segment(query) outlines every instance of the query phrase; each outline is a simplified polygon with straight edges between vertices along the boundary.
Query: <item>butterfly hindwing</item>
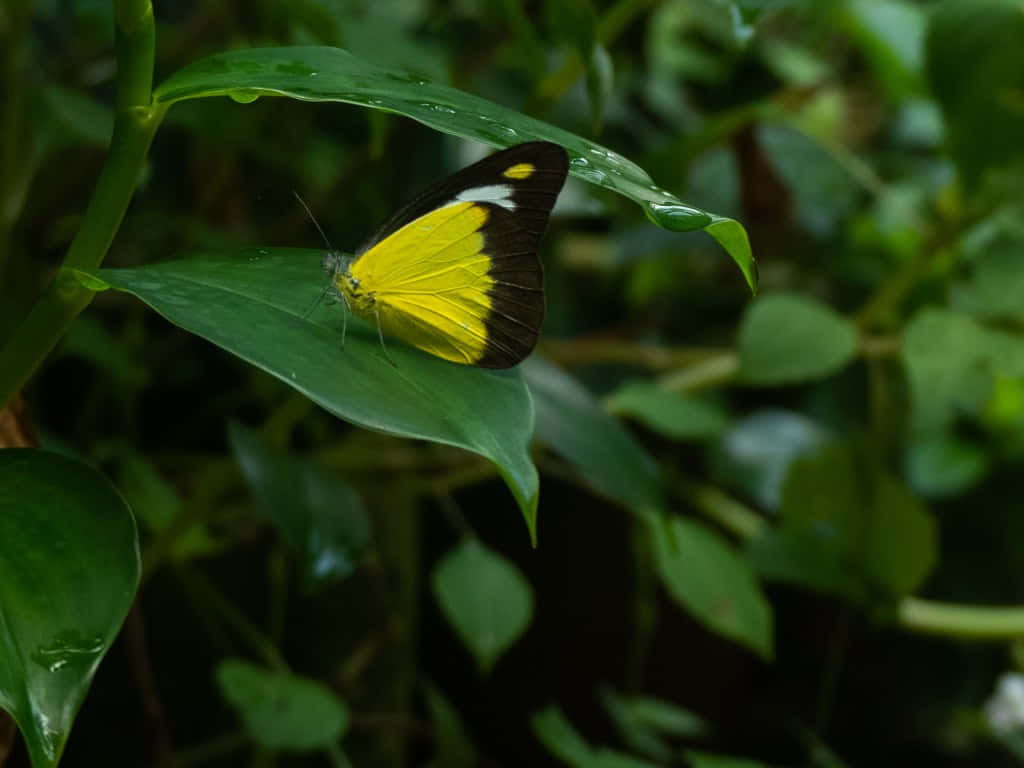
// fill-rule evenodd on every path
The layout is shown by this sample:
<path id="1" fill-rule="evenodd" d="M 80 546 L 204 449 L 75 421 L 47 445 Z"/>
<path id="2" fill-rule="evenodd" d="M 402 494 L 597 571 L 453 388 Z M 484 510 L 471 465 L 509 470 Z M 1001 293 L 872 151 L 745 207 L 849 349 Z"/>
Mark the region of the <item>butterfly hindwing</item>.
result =
<path id="1" fill-rule="evenodd" d="M 529 354 L 537 341 L 544 315 L 542 269 L 537 253 L 539 239 L 567 172 L 568 160 L 562 147 L 544 142 L 533 142 L 501 151 L 457 173 L 421 195 L 387 221 L 349 267 L 361 294 L 373 296 L 373 310 L 384 331 L 431 353 L 454 362 L 496 368 L 513 366 Z M 358 295 L 349 295 L 355 309 L 360 310 Z"/>

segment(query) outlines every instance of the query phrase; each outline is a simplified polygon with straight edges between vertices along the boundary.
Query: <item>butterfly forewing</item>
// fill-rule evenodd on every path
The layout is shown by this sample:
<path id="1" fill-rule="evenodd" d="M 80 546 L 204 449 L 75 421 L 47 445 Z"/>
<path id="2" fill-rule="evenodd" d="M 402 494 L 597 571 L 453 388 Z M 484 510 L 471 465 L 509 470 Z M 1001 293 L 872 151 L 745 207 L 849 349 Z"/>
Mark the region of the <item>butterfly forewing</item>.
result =
<path id="1" fill-rule="evenodd" d="M 562 147 L 544 142 L 532 142 L 501 151 L 459 172 L 424 193 L 388 220 L 349 267 L 362 293 L 373 297 L 374 311 L 384 331 L 440 357 L 460 363 L 497 368 L 511 367 L 528 355 L 536 343 L 544 316 L 542 269 L 537 254 L 538 242 L 567 173 L 568 159 Z"/>

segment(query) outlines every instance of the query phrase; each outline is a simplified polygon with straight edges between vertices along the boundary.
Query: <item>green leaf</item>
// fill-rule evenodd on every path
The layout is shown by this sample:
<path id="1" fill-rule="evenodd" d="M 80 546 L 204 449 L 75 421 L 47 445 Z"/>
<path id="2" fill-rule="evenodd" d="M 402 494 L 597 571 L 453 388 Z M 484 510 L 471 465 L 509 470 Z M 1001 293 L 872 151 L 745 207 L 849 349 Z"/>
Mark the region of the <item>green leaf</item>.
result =
<path id="1" fill-rule="evenodd" d="M 839 555 L 834 546 L 823 546 L 821 537 L 811 531 L 770 528 L 747 542 L 745 547 L 747 558 L 758 575 L 763 579 L 801 587 L 825 594 L 843 597 L 853 602 L 864 604 L 869 601 L 871 590 L 862 572 L 858 568 L 850 567 L 845 558 Z"/>
<path id="2" fill-rule="evenodd" d="M 229 424 L 229 441 L 234 455 L 262 511 L 277 527 L 299 559 L 305 583 L 309 586 L 345 578 L 355 570 L 371 543 L 371 525 L 361 498 L 340 476 L 337 472 L 291 456 L 270 451 L 262 443 L 257 433 L 236 423 Z"/>
<path id="3" fill-rule="evenodd" d="M 799 457 L 815 451 L 830 440 L 829 433 L 815 421 L 799 413 L 775 409 L 764 409 L 755 412 L 732 427 L 715 445 L 712 455 L 712 466 L 719 481 L 746 494 L 764 509 L 774 511 L 778 509 L 781 499 L 781 489 L 791 463 Z"/>
<path id="4" fill-rule="evenodd" d="M 626 384 L 612 394 L 607 401 L 608 408 L 612 413 L 633 418 L 654 431 L 676 440 L 696 440 L 712 438 L 720 434 L 728 427 L 729 417 L 725 408 L 718 402 L 702 397 L 682 395 L 662 389 L 652 382 L 634 381 Z"/>
<path id="5" fill-rule="evenodd" d="M 387 362 L 374 329 L 350 317 L 345 347 L 341 345 L 342 310 L 336 306 L 309 311 L 327 281 L 319 265 L 322 251 L 250 248 L 230 255 L 158 263 L 131 269 L 101 270 L 93 278 L 137 296 L 167 319 L 270 373 L 340 418 L 370 430 L 457 446 L 494 461 L 518 502 L 533 538 L 535 531 L 538 477 L 529 455 L 533 421 L 533 404 L 519 371 L 491 371 L 449 363 L 391 340 L 387 349 L 396 366 Z"/>
<path id="6" fill-rule="evenodd" d="M 921 77 L 924 57 L 924 44 L 927 15 L 921 6 L 898 0 L 853 0 L 846 9 L 850 21 L 851 35 L 875 71 L 880 85 L 884 87 L 895 102 L 922 91 Z"/>
<path id="7" fill-rule="evenodd" d="M 752 570 L 745 560 L 717 534 L 701 524 L 678 516 L 669 520 L 652 522 L 651 528 L 659 575 L 670 595 L 687 611 L 710 630 L 736 641 L 756 652 L 765 660 L 773 656 L 772 619 L 771 607 L 758 586 Z"/>
<path id="8" fill-rule="evenodd" d="M 757 385 L 783 385 L 824 378 L 840 370 L 854 358 L 857 345 L 857 333 L 854 325 L 829 308 L 805 297 L 791 294 L 775 294 L 756 300 L 744 314 L 739 331 L 738 349 L 740 362 L 739 375 L 747 383 Z"/>
<path id="9" fill-rule="evenodd" d="M 602 686 L 599 693 L 602 704 L 623 740 L 631 750 L 663 763 L 671 763 L 676 752 L 666 739 L 665 735 L 690 738 L 704 734 L 707 729 L 706 723 L 698 716 L 670 702 L 650 697 L 625 696 L 606 686 Z"/>
<path id="10" fill-rule="evenodd" d="M 793 464 L 784 486 L 781 513 L 783 530 L 816 539 L 819 548 L 835 555 L 850 572 L 862 574 L 868 582 L 891 597 L 900 597 L 918 588 L 932 569 L 937 556 L 937 533 L 934 520 L 918 499 L 893 478 L 874 465 L 872 457 L 860 457 L 848 446 L 835 444 L 822 449 L 815 457 L 799 459 Z"/>
<path id="11" fill-rule="evenodd" d="M 941 105 L 947 122 L 949 143 L 968 186 L 975 186 L 986 169 L 1004 167 L 1021 156 L 1024 146 L 1020 139 L 1024 132 L 1024 46 L 1019 45 L 1024 36 L 1024 18 L 1018 0 L 948 0 L 939 5 L 931 16 L 926 43 L 927 69 L 933 92 Z"/>
<path id="12" fill-rule="evenodd" d="M 574 768 L 588 768 L 592 766 L 593 752 L 588 744 L 568 720 L 557 705 L 553 704 L 533 714 L 530 719 L 531 729 L 537 738 L 552 755 Z"/>
<path id="13" fill-rule="evenodd" d="M 940 434 L 921 435 L 912 440 L 907 447 L 905 458 L 906 474 L 909 485 L 924 497 L 941 498 L 953 496 L 965 492 L 982 480 L 990 468 L 991 461 L 988 453 L 980 446 L 951 434 Z"/>
<path id="14" fill-rule="evenodd" d="M 983 318 L 1006 319 L 1013 321 L 1024 320 L 1024 241 L 1014 238 L 1001 238 L 987 246 L 973 263 L 969 280 L 954 287 L 953 307 Z"/>
<path id="15" fill-rule="evenodd" d="M 271 671 L 239 659 L 229 659 L 220 663 L 216 670 L 216 681 L 223 696 L 237 713 L 250 737 L 257 743 L 269 749 L 284 749 L 298 751 L 310 751 L 334 745 L 345 733 L 349 720 L 348 709 L 344 702 L 327 687 L 318 681 L 285 672 Z"/>
<path id="16" fill-rule="evenodd" d="M 487 674 L 501 655 L 518 640 L 533 619 L 533 588 L 514 564 L 475 540 L 467 540 L 443 557 L 434 568 L 432 582 L 434 595 L 442 611 L 465 645 L 473 654 L 482 673 Z"/>
<path id="17" fill-rule="evenodd" d="M 574 465 L 588 483 L 600 492 L 637 512 L 648 513 L 661 508 L 662 503 L 658 471 L 653 461 L 618 421 L 607 414 L 579 382 L 536 354 L 521 365 L 533 397 L 537 413 L 536 438 Z"/>
<path id="18" fill-rule="evenodd" d="M 995 378 L 1002 376 L 1018 379 L 1024 378 L 1024 338 L 1005 331 L 987 328 L 965 314 L 946 310 L 927 308 L 917 313 L 905 329 L 902 350 L 913 406 L 913 424 L 922 433 L 942 430 L 951 424 L 957 411 L 977 415 L 992 395 Z"/>
<path id="19" fill-rule="evenodd" d="M 424 768 L 474 768 L 478 764 L 476 753 L 457 711 L 436 685 L 428 682 L 425 688 L 426 705 L 433 725 L 433 739 L 435 747 L 434 757 Z"/>
<path id="20" fill-rule="evenodd" d="M 756 267 L 740 224 L 687 206 L 674 195 L 656 186 L 645 171 L 615 152 L 562 129 L 481 98 L 397 69 L 385 68 L 363 61 L 340 49 L 325 47 L 281 47 L 230 51 L 205 58 L 175 73 L 153 91 L 156 103 L 170 104 L 183 99 L 228 95 L 245 103 L 263 95 L 284 96 L 303 100 L 344 102 L 404 115 L 437 130 L 502 148 L 531 140 L 547 140 L 563 145 L 570 154 L 570 171 L 579 178 L 617 192 L 639 203 L 653 222 L 674 232 L 706 228 L 723 246 L 740 267 L 752 291 L 756 289 Z"/>
<path id="21" fill-rule="evenodd" d="M 0 707 L 12 716 L 22 733 L 34 768 L 51 768 L 58 764 L 74 719 L 99 664 L 113 642 L 129 610 L 140 579 L 140 563 L 135 522 L 124 500 L 102 474 L 77 460 L 29 448 L 0 450 L 0 691 Z"/>

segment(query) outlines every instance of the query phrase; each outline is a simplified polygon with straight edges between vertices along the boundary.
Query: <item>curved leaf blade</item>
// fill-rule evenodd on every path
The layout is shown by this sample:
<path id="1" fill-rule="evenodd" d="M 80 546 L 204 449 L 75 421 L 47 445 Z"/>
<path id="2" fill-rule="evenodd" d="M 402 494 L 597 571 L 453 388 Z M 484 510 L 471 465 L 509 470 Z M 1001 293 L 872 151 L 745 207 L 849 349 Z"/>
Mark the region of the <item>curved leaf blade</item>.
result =
<path id="1" fill-rule="evenodd" d="M 336 47 L 298 46 L 238 50 L 213 55 L 191 64 L 171 76 L 153 91 L 155 102 L 169 104 L 186 99 L 225 95 L 245 103 L 264 95 L 289 97 L 302 100 L 343 102 L 407 116 L 438 131 L 503 148 L 530 140 L 548 140 L 564 146 L 570 155 L 570 172 L 579 178 L 617 192 L 641 205 L 652 222 L 673 231 L 704 229 L 722 245 L 739 266 L 752 290 L 756 290 L 757 272 L 746 234 L 738 223 L 684 204 L 679 198 L 654 184 L 648 173 L 619 154 L 565 130 L 468 93 L 401 70 L 376 66 Z"/>
<path id="2" fill-rule="evenodd" d="M 533 404 L 519 370 L 492 371 L 449 363 L 390 339 L 386 350 L 397 366 L 388 363 L 374 329 L 350 316 L 344 350 L 341 337 L 342 311 L 338 306 L 321 306 L 309 313 L 326 280 L 320 267 L 321 251 L 286 249 L 248 249 L 231 254 L 159 263 L 128 269 L 104 269 L 93 273 L 93 279 L 135 295 L 171 322 L 215 344 L 275 376 L 343 420 L 379 432 L 456 446 L 478 454 L 494 462 L 516 499 L 534 536 L 539 477 L 528 453 L 534 419 Z"/>
<path id="3" fill-rule="evenodd" d="M 114 640 L 130 608 L 139 581 L 140 561 L 135 523 L 124 499 L 99 472 L 76 460 L 48 452 L 20 448 L 0 451 L 0 686 L 0 707 L 10 713 L 23 734 L 34 768 L 50 768 L 57 765 L 76 714 L 100 662 Z"/>

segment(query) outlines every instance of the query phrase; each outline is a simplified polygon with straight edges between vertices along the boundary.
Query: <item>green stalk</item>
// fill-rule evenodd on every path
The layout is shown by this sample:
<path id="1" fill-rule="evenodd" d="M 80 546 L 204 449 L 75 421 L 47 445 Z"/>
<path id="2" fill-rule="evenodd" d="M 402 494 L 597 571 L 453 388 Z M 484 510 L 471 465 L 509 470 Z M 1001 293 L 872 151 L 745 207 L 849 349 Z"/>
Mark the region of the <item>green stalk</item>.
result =
<path id="1" fill-rule="evenodd" d="M 905 598 L 899 604 L 898 622 L 905 628 L 920 633 L 941 635 L 965 639 L 982 640 L 1007 640 L 1024 637 L 1024 607 L 1018 606 L 1005 607 L 964 605 L 943 603 L 915 598 Z"/>
<path id="2" fill-rule="evenodd" d="M 0 347 L 0 407 L 23 387 L 70 326 L 73 320 L 91 301 L 93 292 L 82 286 L 71 271 L 93 269 L 101 264 L 120 225 L 133 193 L 150 144 L 166 110 L 166 105 L 151 105 L 151 95 L 155 40 L 154 20 L 150 0 L 115 0 L 116 28 L 116 52 L 118 64 L 117 103 L 114 127 L 107 159 L 98 179 L 81 226 L 70 246 L 60 269 L 23 322 Z"/>

